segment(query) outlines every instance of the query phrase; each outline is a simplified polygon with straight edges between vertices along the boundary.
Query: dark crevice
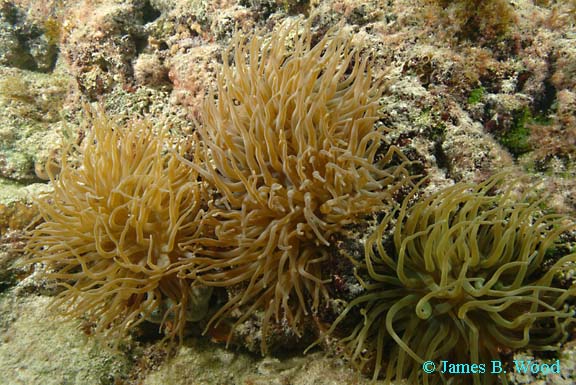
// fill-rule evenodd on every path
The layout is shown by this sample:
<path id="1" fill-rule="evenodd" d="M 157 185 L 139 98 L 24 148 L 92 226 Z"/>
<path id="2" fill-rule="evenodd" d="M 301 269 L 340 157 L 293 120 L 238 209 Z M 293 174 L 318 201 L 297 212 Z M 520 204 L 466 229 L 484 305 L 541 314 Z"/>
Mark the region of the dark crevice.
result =
<path id="1" fill-rule="evenodd" d="M 445 152 L 443 148 L 442 143 L 441 141 L 435 141 L 433 151 L 435 156 L 438 168 L 445 170 L 447 175 L 451 175 L 451 163 L 449 158 Z"/>
<path id="2" fill-rule="evenodd" d="M 149 0 L 146 0 L 142 8 L 142 19 L 144 24 L 150 23 L 154 21 L 160 17 L 161 16 L 161 12 L 152 6 Z"/>
<path id="3" fill-rule="evenodd" d="M 534 110 L 538 113 L 543 114 L 547 114 L 552 106 L 556 98 L 556 94 L 557 92 L 555 86 L 551 82 L 550 78 L 547 78 L 544 82 L 544 89 L 542 93 L 538 95 L 537 99 L 535 101 L 534 106 Z"/>

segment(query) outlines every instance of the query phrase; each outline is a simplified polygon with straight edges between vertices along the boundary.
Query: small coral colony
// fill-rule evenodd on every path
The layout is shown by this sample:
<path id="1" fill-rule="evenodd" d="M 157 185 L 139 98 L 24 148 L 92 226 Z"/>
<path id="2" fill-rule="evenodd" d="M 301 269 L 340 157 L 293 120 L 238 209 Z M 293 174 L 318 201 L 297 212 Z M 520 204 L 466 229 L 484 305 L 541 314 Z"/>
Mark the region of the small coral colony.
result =
<path id="1" fill-rule="evenodd" d="M 567 241 L 575 226 L 569 218 L 549 212 L 544 203 L 516 190 L 506 174 L 498 174 L 477 185 L 457 184 L 432 194 L 422 193 L 427 179 L 415 173 L 419 166 L 386 141 L 378 110 L 382 92 L 372 77 L 372 64 L 343 28 L 331 29 L 315 44 L 310 21 L 291 21 L 265 37 L 237 35 L 225 53 L 216 89 L 205 100 L 201 122 L 193 137 L 179 140 L 163 132 L 155 132 L 145 120 L 120 127 L 100 113 L 90 115 L 91 128 L 81 144 L 64 152 L 57 175 L 52 175 L 53 190 L 37 199 L 43 221 L 31 233 L 27 248 L 33 263 L 42 262 L 47 275 L 65 288 L 56 299 L 56 308 L 71 316 L 82 316 L 94 322 L 96 332 L 118 338 L 143 322 L 158 322 L 167 338 L 182 340 L 198 320 L 206 332 L 226 326 L 230 341 L 238 326 L 251 319 L 259 326 L 260 350 L 266 354 L 271 337 L 282 327 L 297 338 L 312 328 L 320 344 L 329 340 L 366 374 L 388 381 L 406 379 L 412 384 L 507 382 L 505 376 L 450 376 L 438 373 L 425 374 L 420 368 L 424 361 L 485 362 L 517 349 L 554 350 L 567 339 L 573 328 L 576 286 L 570 282 L 569 269 L 574 269 L 576 254 Z M 355 224 L 366 223 L 368 217 L 380 219 L 361 243 L 365 249 L 356 256 L 335 252 L 334 240 Z M 333 262 L 350 265 L 350 277 L 360 289 L 335 311 L 336 279 L 326 273 Z"/>

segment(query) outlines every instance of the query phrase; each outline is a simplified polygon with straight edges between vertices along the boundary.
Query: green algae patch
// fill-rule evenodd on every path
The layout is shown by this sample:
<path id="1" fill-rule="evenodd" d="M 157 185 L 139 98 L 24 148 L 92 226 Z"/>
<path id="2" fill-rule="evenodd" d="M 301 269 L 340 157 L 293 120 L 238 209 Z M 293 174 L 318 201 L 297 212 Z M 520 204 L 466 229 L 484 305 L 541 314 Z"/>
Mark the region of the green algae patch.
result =
<path id="1" fill-rule="evenodd" d="M 527 109 L 524 109 L 515 116 L 512 127 L 504 132 L 499 139 L 500 143 L 505 147 L 516 157 L 517 157 L 531 151 L 532 147 L 530 143 L 530 129 L 528 125 L 532 120 L 531 112 Z"/>
<path id="2" fill-rule="evenodd" d="M 483 87 L 479 87 L 477 88 L 472 90 L 467 100 L 468 104 L 470 105 L 474 105 L 480 102 L 485 93 L 485 89 Z"/>

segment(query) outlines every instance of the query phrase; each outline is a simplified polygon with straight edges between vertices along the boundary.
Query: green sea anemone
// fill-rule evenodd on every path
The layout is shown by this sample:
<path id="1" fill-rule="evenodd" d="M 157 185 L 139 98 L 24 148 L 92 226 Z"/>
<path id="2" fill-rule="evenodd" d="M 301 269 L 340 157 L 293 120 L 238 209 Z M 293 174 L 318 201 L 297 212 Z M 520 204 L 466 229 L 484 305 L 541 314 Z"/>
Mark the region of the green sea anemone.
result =
<path id="1" fill-rule="evenodd" d="M 384 209 L 388 205 L 393 193 L 411 180 L 405 167 L 407 160 L 393 147 L 383 152 L 383 130 L 374 128 L 379 118 L 378 103 L 381 91 L 373 81 L 370 60 L 360 54 L 360 49 L 352 43 L 350 34 L 342 28 L 333 28 L 315 45 L 310 21 L 305 23 L 292 21 L 283 24 L 273 33 L 265 37 L 236 35 L 231 48 L 223 53 L 223 69 L 218 78 L 216 95 L 210 95 L 204 106 L 199 156 L 192 165 L 215 192 L 215 199 L 204 223 L 214 226 L 214 238 L 199 240 L 191 250 L 204 255 L 191 256 L 191 277 L 209 286 L 236 287 L 229 300 L 211 320 L 221 319 L 236 309 L 244 309 L 236 324 L 241 323 L 257 311 L 263 311 L 261 351 L 266 352 L 266 338 L 272 317 L 278 322 L 284 320 L 297 334 L 305 315 L 317 310 L 322 297 L 327 297 L 326 280 L 321 271 L 322 263 L 327 260 L 331 235 L 365 214 Z M 392 159 L 402 159 L 391 166 Z"/>
<path id="2" fill-rule="evenodd" d="M 74 157 L 65 154 L 61 160 L 61 171 L 57 177 L 51 176 L 53 191 L 42 195 L 37 202 L 43 221 L 31 233 L 27 248 L 33 258 L 29 261 L 44 263 L 48 278 L 56 280 L 64 288 L 54 305 L 70 316 L 84 315 L 95 324 L 96 332 L 121 334 L 131 327 L 147 319 L 161 321 L 168 336 L 181 335 L 187 319 L 195 319 L 199 314 L 189 314 L 192 307 L 198 304 L 198 289 L 191 288 L 191 280 L 177 276 L 182 254 L 182 243 L 198 236 L 201 191 L 196 172 L 178 159 L 177 152 L 182 153 L 188 147 L 184 145 L 173 148 L 166 144 L 166 135 L 153 133 L 151 126 L 144 121 L 123 127 L 117 126 L 102 114 L 97 114 L 91 119 L 92 127 Z"/>
<path id="3" fill-rule="evenodd" d="M 575 223 L 561 215 L 540 213 L 542 200 L 531 200 L 506 187 L 499 195 L 491 193 L 502 186 L 506 175 L 500 174 L 478 185 L 458 184 L 420 200 L 409 208 L 410 198 L 395 213 L 387 216 L 365 243 L 365 261 L 359 268 L 359 277 L 363 274 L 369 278 L 362 282 L 366 292 L 350 302 L 331 327 L 330 334 L 352 314 L 359 314 L 362 318 L 343 341 L 352 360 L 360 366 L 373 371 L 374 380 L 383 370 L 387 382 L 407 378 L 410 383 L 494 384 L 498 377 L 505 383 L 505 375 L 496 376 L 490 372 L 455 376 L 439 373 L 425 374 L 421 367 L 424 361 L 432 360 L 440 370 L 442 361 L 466 364 L 487 364 L 500 358 L 499 353 L 522 348 L 538 350 L 554 350 L 566 339 L 575 320 L 573 299 L 576 292 L 576 285 L 562 282 L 558 277 L 576 262 L 576 254 L 560 244 L 560 235 L 573 228 Z"/>

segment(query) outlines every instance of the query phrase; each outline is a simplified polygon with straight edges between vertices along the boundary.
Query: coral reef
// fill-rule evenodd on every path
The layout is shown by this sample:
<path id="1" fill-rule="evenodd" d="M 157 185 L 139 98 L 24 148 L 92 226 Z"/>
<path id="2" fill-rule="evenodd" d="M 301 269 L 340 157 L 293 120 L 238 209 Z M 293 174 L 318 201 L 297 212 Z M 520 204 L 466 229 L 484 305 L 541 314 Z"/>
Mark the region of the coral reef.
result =
<path id="1" fill-rule="evenodd" d="M 568 339 L 571 324 L 575 322 L 573 297 L 576 293 L 576 287 L 559 279 L 561 272 L 576 262 L 576 254 L 563 244 L 560 235 L 576 228 L 573 221 L 562 215 L 541 213 L 539 206 L 544 200 L 527 199 L 528 193 L 521 194 L 503 184 L 509 174 L 499 174 L 478 185 L 460 183 L 419 200 L 410 208 L 411 197 L 407 198 L 395 214 L 388 214 L 365 244 L 365 259 L 358 269 L 369 278 L 362 280 L 366 293 L 351 301 L 331 327 L 330 333 L 357 309 L 365 321 L 353 323 L 349 336 L 343 339 L 351 359 L 361 367 L 370 367 L 375 380 L 383 370 L 387 381 L 406 378 L 412 383 L 436 384 L 455 383 L 493 384 L 499 376 L 478 374 L 451 377 L 438 373 L 426 374 L 419 369 L 424 360 L 458 362 L 486 363 L 499 358 L 500 353 L 509 349 L 556 350 L 555 344 Z M 494 189 L 503 189 L 500 193 L 494 194 Z"/>

